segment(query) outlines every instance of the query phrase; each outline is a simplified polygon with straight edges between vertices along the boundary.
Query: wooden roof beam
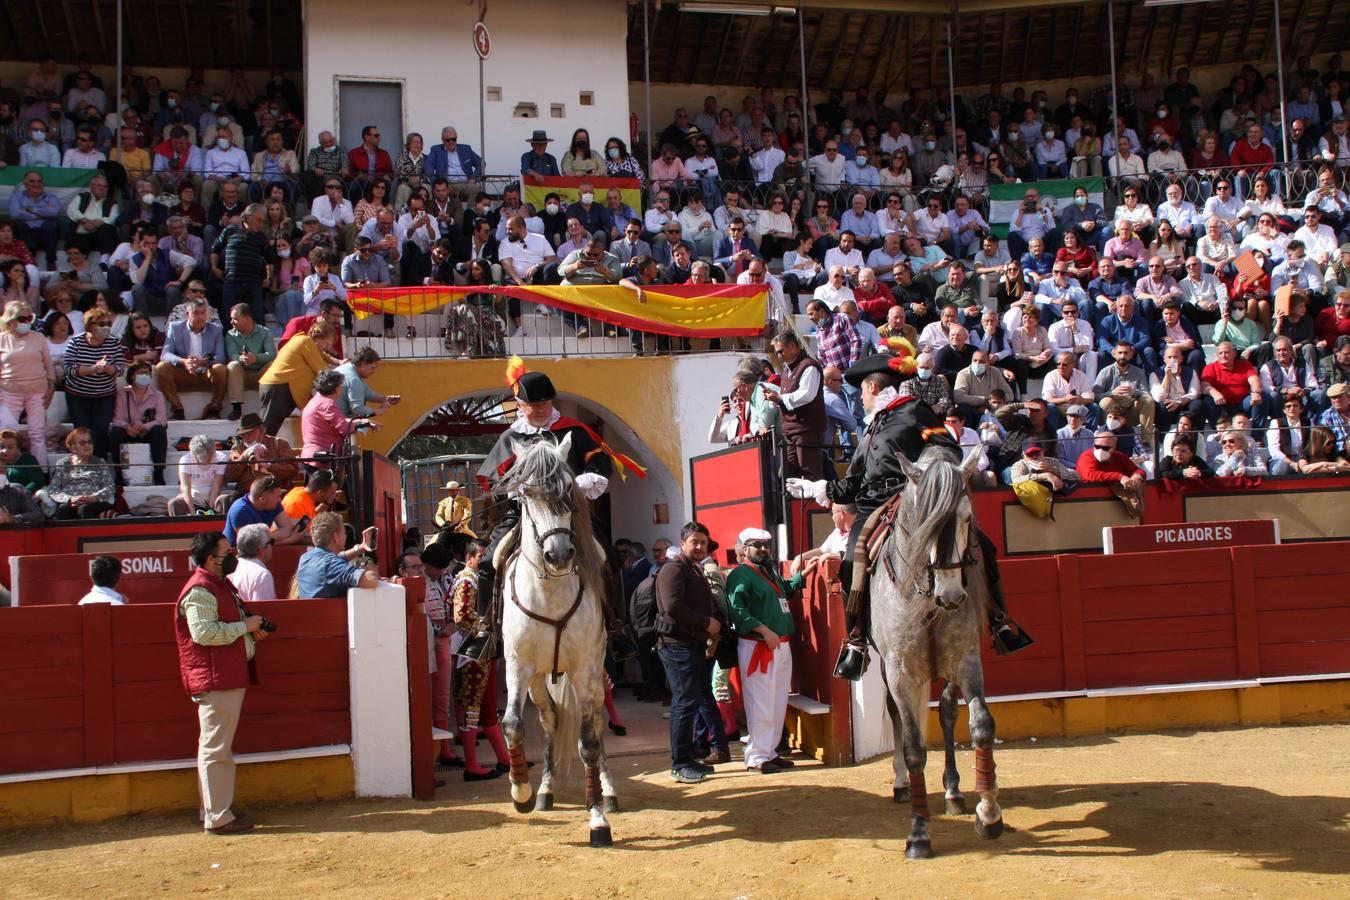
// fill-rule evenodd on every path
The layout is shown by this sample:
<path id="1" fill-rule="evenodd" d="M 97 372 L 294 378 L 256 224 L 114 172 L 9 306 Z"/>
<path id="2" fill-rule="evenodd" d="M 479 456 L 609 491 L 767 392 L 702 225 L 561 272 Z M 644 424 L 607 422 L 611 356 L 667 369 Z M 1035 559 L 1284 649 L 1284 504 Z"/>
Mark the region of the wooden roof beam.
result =
<path id="1" fill-rule="evenodd" d="M 668 55 L 666 60 L 665 77 L 659 80 L 669 83 L 673 81 L 676 64 L 678 60 L 678 54 L 686 28 L 682 27 L 684 17 L 677 9 L 673 26 L 674 37 L 667 51 Z M 697 55 L 699 47 L 695 46 L 693 55 Z"/>
<path id="2" fill-rule="evenodd" d="M 882 35 L 881 42 L 878 46 L 867 80 L 870 89 L 875 90 L 876 78 L 881 65 L 882 49 L 889 45 L 894 46 L 895 33 L 898 29 L 899 18 L 889 17 L 886 22 Z"/>
<path id="3" fill-rule="evenodd" d="M 97 36 L 101 55 L 105 60 L 108 56 L 108 43 L 107 36 L 105 32 L 101 8 L 101 0 L 90 0 L 91 11 L 95 26 L 95 32 Z M 113 103 L 112 106 L 116 107 L 117 103 Z"/>
<path id="4" fill-rule="evenodd" d="M 730 16 L 720 17 L 727 21 L 726 22 L 713 74 L 712 84 L 717 85 L 721 85 L 721 72 L 732 33 L 734 22 Z"/>
<path id="5" fill-rule="evenodd" d="M 1175 70 L 1175 51 L 1180 29 L 1180 25 L 1184 15 L 1182 6 L 1177 6 L 1175 10 L 1166 54 L 1163 74 L 1165 81 L 1168 74 Z"/>
<path id="6" fill-rule="evenodd" d="M 859 33 L 858 40 L 851 58 L 844 81 L 844 89 L 851 92 L 857 88 L 854 80 L 854 75 L 865 44 L 867 35 L 873 22 L 873 17 L 870 13 L 864 20 L 863 26 Z"/>
<path id="7" fill-rule="evenodd" d="M 708 26 L 708 21 L 713 17 L 703 14 L 700 18 L 698 37 L 695 47 L 700 48 L 705 47 L 706 34 Z M 701 53 L 695 52 L 690 54 L 690 63 L 685 81 L 694 84 Z"/>

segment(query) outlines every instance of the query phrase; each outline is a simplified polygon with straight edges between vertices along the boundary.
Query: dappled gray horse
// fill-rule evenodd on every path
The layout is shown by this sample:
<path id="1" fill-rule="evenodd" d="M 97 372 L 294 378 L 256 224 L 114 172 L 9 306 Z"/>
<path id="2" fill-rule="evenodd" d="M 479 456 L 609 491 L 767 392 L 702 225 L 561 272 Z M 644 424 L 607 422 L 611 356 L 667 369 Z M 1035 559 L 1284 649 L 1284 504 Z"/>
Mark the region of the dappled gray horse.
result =
<path id="1" fill-rule="evenodd" d="M 979 457 L 975 453 L 961 466 L 951 449 L 930 445 L 915 464 L 901 456 L 900 463 L 908 481 L 904 489 L 898 516 L 871 576 L 871 634 L 878 651 L 894 733 L 895 798 L 902 801 L 906 777 L 913 824 L 905 847 L 908 858 L 926 858 L 933 854 L 927 824 L 929 812 L 924 776 L 927 753 L 924 738 L 931 684 L 936 677 L 948 680 L 940 708 L 946 747 L 945 789 L 947 814 L 966 813 L 955 764 L 953 733 L 956 718 L 957 686 L 968 702 L 971 735 L 976 755 L 976 789 L 982 795 L 974 816 L 977 834 L 996 839 L 1003 831 L 993 760 L 994 721 L 985 701 L 979 646 L 987 599 L 984 571 L 974 554 L 978 551 L 968 487 Z"/>
<path id="2" fill-rule="evenodd" d="M 508 697 L 501 727 L 509 750 L 511 794 L 517 812 L 531 810 L 531 791 L 524 749 L 523 711 L 526 694 L 538 709 L 546 740 L 543 771 L 534 810 L 552 809 L 555 777 L 562 781 L 570 761 L 570 746 L 576 744 L 585 767 L 591 846 L 610 846 L 611 832 L 605 813 L 618 811 L 618 803 L 603 747 L 604 656 L 606 636 L 601 597 L 603 555 L 591 532 L 589 507 L 566 463 L 571 438 L 569 434 L 559 445 L 545 439 L 530 443 L 511 442 L 515 463 L 496 491 L 517 498 L 521 506 L 520 531 L 509 559 L 494 561 L 502 577 L 502 631 Z"/>

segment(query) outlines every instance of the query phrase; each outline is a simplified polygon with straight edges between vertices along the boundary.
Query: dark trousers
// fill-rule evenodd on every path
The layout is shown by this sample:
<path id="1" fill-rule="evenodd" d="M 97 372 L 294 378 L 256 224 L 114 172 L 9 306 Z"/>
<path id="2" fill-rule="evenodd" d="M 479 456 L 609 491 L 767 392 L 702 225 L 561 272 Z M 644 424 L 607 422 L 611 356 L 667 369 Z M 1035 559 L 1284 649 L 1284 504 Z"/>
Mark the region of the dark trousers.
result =
<path id="1" fill-rule="evenodd" d="M 77 226 L 73 222 L 69 230 L 66 243 L 68 247 L 75 247 L 83 251 L 87 256 L 92 252 L 96 251 L 105 256 L 110 255 L 116 248 L 118 241 L 116 230 L 113 225 L 105 224 L 101 226 L 93 233 L 83 233 L 79 231 Z"/>
<path id="2" fill-rule="evenodd" d="M 108 459 L 109 441 L 109 432 L 114 412 L 115 396 L 85 397 L 67 392 L 67 405 L 71 421 L 74 426 L 87 428 L 91 431 L 94 445 L 94 455 L 104 459 Z"/>
<path id="3" fill-rule="evenodd" d="M 274 438 L 285 421 L 296 408 L 289 386 L 285 384 L 262 384 L 260 388 L 260 403 L 265 433 Z"/>
<path id="4" fill-rule="evenodd" d="M 816 480 L 825 478 L 823 448 L 825 442 L 822 434 L 800 432 L 785 434 L 783 454 L 784 477 L 798 477 Z"/>
<path id="5" fill-rule="evenodd" d="M 111 504 L 100 501 L 90 502 L 75 506 L 67 504 L 59 507 L 53 517 L 57 520 L 92 519 L 100 517 L 103 513 L 114 508 Z"/>
<path id="6" fill-rule="evenodd" d="M 109 444 L 110 458 L 115 466 L 120 465 L 122 446 L 127 443 L 149 443 L 154 470 L 153 482 L 157 485 L 163 485 L 167 451 L 167 429 L 162 426 L 155 426 L 135 437 L 127 434 L 125 430 L 119 427 L 112 427 L 109 431 Z"/>
<path id="7" fill-rule="evenodd" d="M 219 311 L 223 322 L 229 322 L 229 310 L 238 303 L 248 303 L 255 322 L 262 324 L 266 322 L 267 307 L 262 284 L 227 281 L 222 284 L 222 309 Z"/>
<path id="8" fill-rule="evenodd" d="M 711 664 L 701 643 L 668 642 L 658 645 L 658 651 L 672 695 L 670 710 L 670 737 L 673 768 L 692 765 L 696 760 L 694 745 L 694 727 L 700 713 L 713 725 L 712 743 L 719 748 L 726 748 L 726 738 L 712 692 L 711 679 Z"/>
<path id="9" fill-rule="evenodd" d="M 43 221 L 35 224 L 15 221 L 13 225 L 14 235 L 25 244 L 33 255 L 42 250 L 46 255 L 46 264 L 49 269 L 55 269 L 60 231 L 57 221 Z"/>

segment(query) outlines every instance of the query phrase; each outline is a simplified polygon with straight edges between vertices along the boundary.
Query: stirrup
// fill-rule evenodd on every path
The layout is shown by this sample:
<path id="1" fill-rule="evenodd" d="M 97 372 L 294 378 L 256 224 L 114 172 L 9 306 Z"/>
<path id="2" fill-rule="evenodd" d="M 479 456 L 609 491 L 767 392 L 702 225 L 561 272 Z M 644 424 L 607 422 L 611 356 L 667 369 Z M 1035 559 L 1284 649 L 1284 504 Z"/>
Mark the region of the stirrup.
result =
<path id="1" fill-rule="evenodd" d="M 1032 645 L 1036 642 L 1022 629 L 1020 625 L 1010 618 L 1005 618 L 1000 621 L 991 623 L 991 636 L 993 648 L 997 656 L 1004 656 L 1017 652 Z"/>
<path id="2" fill-rule="evenodd" d="M 868 667 L 870 660 L 865 644 L 846 640 L 841 647 L 833 673 L 836 678 L 852 681 L 860 681 Z"/>

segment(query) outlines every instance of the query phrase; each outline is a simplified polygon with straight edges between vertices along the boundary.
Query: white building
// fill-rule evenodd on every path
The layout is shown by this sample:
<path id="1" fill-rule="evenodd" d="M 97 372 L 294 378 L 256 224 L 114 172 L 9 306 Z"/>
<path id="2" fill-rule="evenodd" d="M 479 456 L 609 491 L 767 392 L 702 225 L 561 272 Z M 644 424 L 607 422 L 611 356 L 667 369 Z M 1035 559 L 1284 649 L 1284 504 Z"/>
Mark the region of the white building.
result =
<path id="1" fill-rule="evenodd" d="M 454 125 L 460 139 L 484 157 L 486 174 L 516 174 L 531 132 L 543 128 L 555 142 L 549 150 L 560 160 L 576 127 L 589 130 L 593 147 L 602 151 L 607 136 L 629 140 L 626 0 L 575 0 L 563 6 L 536 0 L 491 0 L 485 22 L 491 37 L 491 52 L 483 67 L 483 126 L 480 130 L 479 65 L 472 36 L 480 5 L 472 0 L 305 0 L 303 27 L 308 143 L 312 146 L 319 131 L 332 130 L 346 149 L 359 145 L 362 126 L 372 124 L 381 128 L 382 146 L 396 162 L 407 132 L 420 132 L 428 150 L 437 144 L 442 126 Z"/>

